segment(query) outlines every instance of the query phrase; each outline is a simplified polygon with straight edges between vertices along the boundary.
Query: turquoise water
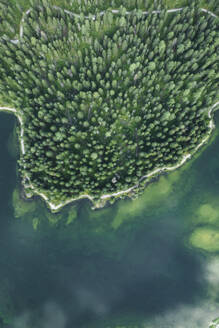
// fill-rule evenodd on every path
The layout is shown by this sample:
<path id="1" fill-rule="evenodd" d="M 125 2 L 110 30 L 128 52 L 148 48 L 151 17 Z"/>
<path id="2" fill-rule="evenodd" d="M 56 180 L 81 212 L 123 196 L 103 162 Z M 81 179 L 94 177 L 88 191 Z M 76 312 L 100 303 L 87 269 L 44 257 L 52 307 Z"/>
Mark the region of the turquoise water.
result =
<path id="1" fill-rule="evenodd" d="M 12 203 L 12 193 L 19 184 L 19 180 L 16 176 L 16 160 L 9 151 L 9 137 L 12 133 L 15 121 L 12 115 L 0 113 L 0 203 L 0 327 L 25 328 L 128 328 L 206 328 L 211 320 L 219 316 L 219 254 L 206 252 L 198 248 L 192 247 L 189 241 L 192 232 L 199 227 L 211 226 L 212 223 L 200 221 L 199 209 L 201 205 L 207 203 L 215 207 L 219 198 L 219 137 L 212 138 L 210 145 L 203 150 L 200 155 L 185 166 L 153 183 L 137 201 L 122 200 L 109 207 L 96 211 L 92 211 L 88 200 L 79 201 L 76 205 L 66 206 L 59 215 L 51 215 L 42 201 L 38 199 L 24 204 L 19 203 L 22 209 L 14 210 Z M 70 224 L 69 213 L 75 213 L 75 219 Z"/>

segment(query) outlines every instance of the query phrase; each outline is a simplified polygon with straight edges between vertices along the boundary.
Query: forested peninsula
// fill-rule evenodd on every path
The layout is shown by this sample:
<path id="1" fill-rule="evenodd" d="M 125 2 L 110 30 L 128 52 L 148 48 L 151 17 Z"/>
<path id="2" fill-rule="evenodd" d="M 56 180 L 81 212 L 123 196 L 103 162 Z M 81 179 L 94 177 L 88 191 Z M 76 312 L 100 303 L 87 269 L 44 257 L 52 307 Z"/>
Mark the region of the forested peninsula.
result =
<path id="1" fill-rule="evenodd" d="M 97 207 L 102 205 L 104 201 L 112 196 L 137 195 L 145 188 L 145 178 L 154 176 L 162 171 L 173 169 L 183 164 L 208 138 L 213 128 L 212 115 L 218 104 L 218 56 L 219 36 L 217 7 L 214 12 L 200 7 L 199 0 L 185 1 L 183 7 L 170 10 L 167 6 L 167 1 L 136 1 L 133 8 L 133 1 L 108 1 L 98 0 L 94 6 L 91 1 L 77 1 L 60 4 L 54 0 L 31 0 L 28 9 L 11 1 L 0 0 L 0 110 L 16 113 L 20 123 L 19 130 L 21 149 L 19 164 L 19 170 L 28 195 L 38 194 L 44 198 L 52 210 L 57 210 L 67 203 L 79 198 L 89 197 Z M 12 23 L 16 10 L 21 13 L 19 22 Z"/>

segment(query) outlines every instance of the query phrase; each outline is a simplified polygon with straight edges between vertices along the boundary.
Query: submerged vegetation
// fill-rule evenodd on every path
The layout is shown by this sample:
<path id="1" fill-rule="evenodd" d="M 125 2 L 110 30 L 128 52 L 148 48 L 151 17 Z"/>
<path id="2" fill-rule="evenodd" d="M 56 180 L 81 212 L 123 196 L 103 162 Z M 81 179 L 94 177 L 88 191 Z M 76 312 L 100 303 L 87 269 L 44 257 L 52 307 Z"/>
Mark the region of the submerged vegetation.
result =
<path id="1" fill-rule="evenodd" d="M 219 211 L 218 202 L 214 204 L 214 203 L 211 199 L 211 203 L 205 203 L 200 205 L 200 206 L 194 214 L 194 218 L 193 223 L 195 227 L 189 239 L 190 244 L 194 247 L 198 248 L 211 253 L 219 252 Z"/>
<path id="2" fill-rule="evenodd" d="M 12 198 L 12 203 L 14 210 L 14 216 L 17 218 L 21 218 L 25 216 L 27 214 L 34 212 L 36 209 L 36 203 L 33 201 L 27 201 L 21 198 L 20 193 L 18 188 L 17 188 L 13 191 Z"/>
<path id="3" fill-rule="evenodd" d="M 67 225 L 67 218 L 76 209 L 69 205 L 59 214 L 52 214 L 54 220 L 47 221 L 48 210 L 41 201 L 34 199 L 37 203 L 35 211 L 24 215 L 21 220 L 14 220 L 10 214 L 6 217 L 8 205 L 7 199 L 2 203 L 1 220 L 1 278 L 2 300 L 0 317 L 8 328 L 17 327 L 19 323 L 22 328 L 38 328 L 49 323 L 54 327 L 54 316 L 60 312 L 53 308 L 50 318 L 44 316 L 45 302 L 52 299 L 66 311 L 66 317 L 74 322 L 69 327 L 92 328 L 149 328 L 160 327 L 177 328 L 181 327 L 192 328 L 208 328 L 211 320 L 218 317 L 219 297 L 218 271 L 219 267 L 218 254 L 213 256 L 211 252 L 202 252 L 200 248 L 187 249 L 184 238 L 189 238 L 190 233 L 194 228 L 193 223 L 203 216 L 204 224 L 207 219 L 206 203 L 210 208 L 215 225 L 216 219 L 214 212 L 218 210 L 219 174 L 219 156 L 218 152 L 219 142 L 218 136 L 197 159 L 193 158 L 186 165 L 154 182 L 146 188 L 143 195 L 135 202 L 124 200 L 100 210 L 91 211 L 88 201 L 84 200 L 76 203 L 77 217 L 72 223 Z M 139 207 L 126 220 L 116 229 L 111 225 L 123 207 L 136 203 Z M 110 312 L 86 317 L 89 310 L 95 309 L 96 300 L 106 305 Z M 93 295 L 89 304 L 82 307 L 80 299 L 71 292 L 72 285 L 82 291 L 86 299 Z M 12 188 L 8 183 L 12 172 L 8 169 L 6 182 L 1 188 L 10 195 Z M 2 114 L 1 125 L 4 129 L 9 118 Z M 6 167 L 11 158 L 4 155 L 1 161 Z M 35 219 L 40 220 L 35 232 L 29 223 L 35 224 Z M 79 307 L 80 318 L 84 318 L 84 324 L 77 322 Z M 63 213 L 62 219 L 58 223 L 54 222 Z M 9 230 L 5 229 L 5 222 L 9 225 Z M 2 174 L 6 173 L 3 165 Z M 189 287 L 185 289 L 185 281 Z M 215 118 L 219 117 L 217 111 Z M 24 318 L 26 325 L 22 324 Z M 130 300 L 130 306 L 126 307 Z M 57 291 L 54 296 L 53 291 Z"/>
<path id="4" fill-rule="evenodd" d="M 3 282 L 1 279 L 0 288 L 0 327 L 3 328 L 10 327 L 11 319 L 14 314 L 14 310 L 12 301 L 9 293 L 10 287 L 8 279 L 4 279 Z"/>
<path id="5" fill-rule="evenodd" d="M 155 14 L 150 11 L 146 16 L 140 9 L 131 11 L 127 16 L 126 11 L 134 8 L 120 7 L 117 14 L 108 9 L 100 15 L 103 5 L 100 0 L 95 7 L 95 17 L 91 16 L 85 17 L 82 4 L 80 15 L 76 16 L 63 10 L 65 2 L 59 7 L 59 1 L 30 1 L 31 10 L 23 16 L 23 34 L 19 41 L 11 42 L 11 32 L 16 33 L 16 28 L 7 32 L 2 28 L 0 42 L 0 95 L 4 102 L 15 108 L 24 122 L 24 134 L 25 150 L 19 161 L 21 173 L 26 183 L 28 178 L 34 188 L 44 193 L 50 201 L 57 203 L 86 194 L 91 195 L 97 201 L 102 194 L 114 193 L 135 186 L 141 177 L 156 169 L 177 164 L 186 154 L 191 153 L 209 132 L 209 110 L 216 100 L 216 94 L 218 86 L 218 63 L 217 59 L 218 39 L 218 28 L 217 19 L 209 14 L 201 11 L 197 1 L 192 1 L 181 11 L 168 13 L 163 2 L 157 3 L 156 8 L 161 12 Z M 10 14 L 14 3 L 1 1 L 1 7 Z M 109 1 L 109 7 L 117 8 L 119 1 Z"/>
<path id="6" fill-rule="evenodd" d="M 190 241 L 193 246 L 211 252 L 218 252 L 219 250 L 219 229 L 217 229 L 214 227 L 199 227 L 201 228 L 197 228 L 192 234 L 190 238 Z"/>

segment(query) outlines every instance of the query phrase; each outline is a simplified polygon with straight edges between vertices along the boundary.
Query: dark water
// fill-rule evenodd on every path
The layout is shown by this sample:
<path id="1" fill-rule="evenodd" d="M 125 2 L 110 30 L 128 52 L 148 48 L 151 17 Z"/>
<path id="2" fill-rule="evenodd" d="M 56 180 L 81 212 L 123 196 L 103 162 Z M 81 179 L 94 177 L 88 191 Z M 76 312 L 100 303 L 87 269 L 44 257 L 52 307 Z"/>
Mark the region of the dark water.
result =
<path id="1" fill-rule="evenodd" d="M 36 209 L 22 218 L 15 218 L 12 203 L 12 193 L 17 184 L 16 171 L 16 161 L 8 152 L 7 143 L 15 121 L 12 116 L 0 113 L 0 120 L 0 307 L 0 327 L 25 328 L 97 328 L 101 327 L 118 328 L 172 328 L 203 328 L 208 327 L 207 323 L 219 315 L 219 280 L 213 276 L 219 266 L 217 254 L 211 255 L 195 248 L 189 247 L 188 239 L 196 224 L 194 213 L 203 200 L 219 199 L 219 137 L 216 137 L 200 156 L 185 167 L 165 177 L 148 189 L 142 197 L 134 202 L 122 200 L 108 208 L 92 212 L 88 201 L 81 201 L 76 206 L 77 218 L 72 224 L 66 225 L 66 218 L 73 207 L 66 207 L 62 212 L 62 219 L 56 224 L 50 225 L 46 217 L 49 213 L 44 204 L 38 199 Z M 41 220 L 37 230 L 33 229 L 32 218 Z"/>

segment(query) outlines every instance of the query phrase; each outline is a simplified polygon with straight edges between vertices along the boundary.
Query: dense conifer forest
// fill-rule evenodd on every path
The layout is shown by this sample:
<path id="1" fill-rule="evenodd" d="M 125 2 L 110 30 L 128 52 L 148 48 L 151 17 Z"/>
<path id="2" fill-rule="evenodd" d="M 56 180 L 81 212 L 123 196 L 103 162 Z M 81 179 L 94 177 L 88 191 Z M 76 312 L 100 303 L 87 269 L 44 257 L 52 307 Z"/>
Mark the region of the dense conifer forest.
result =
<path id="1" fill-rule="evenodd" d="M 103 194 L 111 193 L 126 189 L 138 183 L 139 179 L 155 169 L 173 165 L 179 162 L 185 154 L 191 153 L 209 132 L 209 110 L 216 101 L 218 88 L 218 19 L 200 10 L 200 1 L 189 1 L 182 11 L 167 13 L 167 1 L 129 1 L 126 7 L 127 1 L 90 1 L 62 2 L 62 9 L 58 0 L 35 0 L 29 1 L 31 9 L 27 15 L 23 14 L 23 36 L 19 39 L 20 18 L 17 22 L 16 10 L 22 11 L 24 4 L 17 5 L 12 1 L 0 0 L 1 11 L 0 20 L 0 98 L 3 103 L 17 109 L 24 121 L 24 139 L 26 151 L 21 157 L 19 163 L 22 176 L 28 176 L 35 188 L 43 192 L 56 202 L 86 194 L 92 195 L 97 199 Z M 216 1 L 212 1 L 208 3 L 217 13 Z M 119 9 L 118 13 L 112 13 L 111 8 Z M 73 15 L 65 10 L 71 10 L 79 15 Z M 149 10 L 148 14 L 144 14 L 141 10 Z M 161 10 L 154 14 L 152 10 Z"/>
<path id="2" fill-rule="evenodd" d="M 90 13 L 97 13 L 98 11 L 105 10 L 109 8 L 118 9 L 121 5 L 130 10 L 139 9 L 143 10 L 147 10 L 153 7 L 156 9 L 162 4 L 168 9 L 182 7 L 189 5 L 192 0 L 162 0 L 164 1 L 156 0 L 89 0 L 49 0 L 50 5 L 55 5 L 74 12 L 79 14 L 82 12 L 87 15 Z M 0 29 L 0 34 L 3 30 L 7 33 L 14 33 L 17 29 L 24 11 L 29 9 L 36 0 L 1 0 L 0 3 L 1 22 Z M 197 3 L 198 6 L 213 11 L 217 16 L 219 12 L 219 6 L 216 0 L 198 0 Z"/>

